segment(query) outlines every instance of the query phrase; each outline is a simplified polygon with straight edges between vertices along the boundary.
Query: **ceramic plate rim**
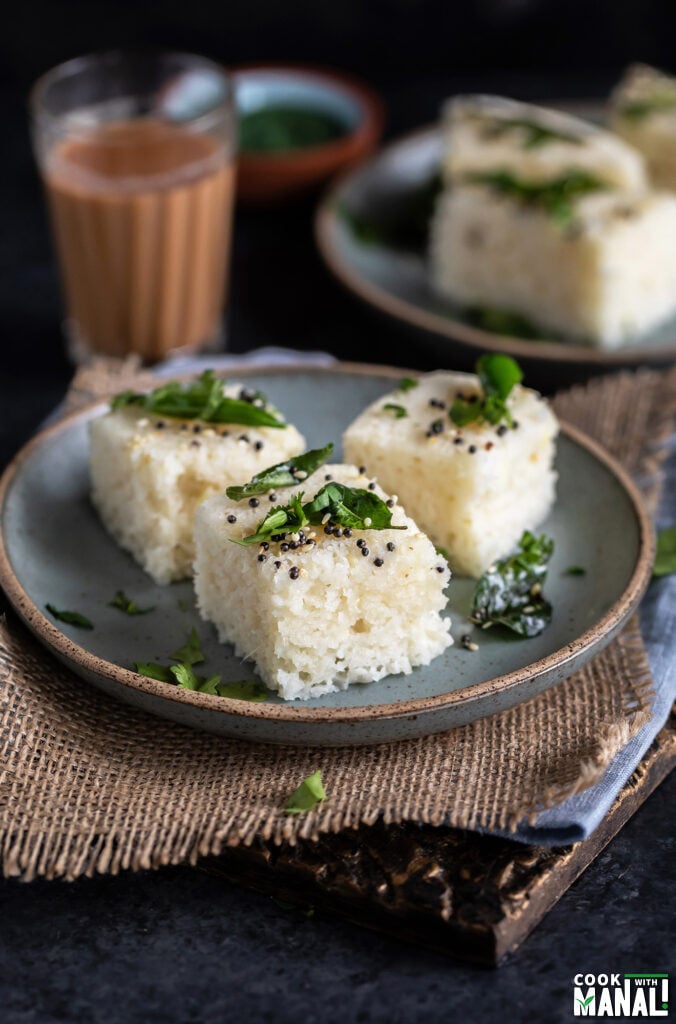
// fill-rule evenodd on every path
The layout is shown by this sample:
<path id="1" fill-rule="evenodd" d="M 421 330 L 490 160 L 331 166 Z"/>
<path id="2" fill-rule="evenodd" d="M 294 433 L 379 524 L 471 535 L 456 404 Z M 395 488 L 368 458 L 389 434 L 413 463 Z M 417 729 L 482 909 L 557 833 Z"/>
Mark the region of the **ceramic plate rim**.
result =
<path id="1" fill-rule="evenodd" d="M 500 351 L 522 358 L 600 366 L 622 366 L 669 362 L 676 357 L 676 340 L 662 347 L 628 347 L 610 351 L 543 338 L 530 340 L 491 332 L 446 315 L 434 312 L 396 295 L 367 279 L 341 258 L 338 248 L 332 243 L 332 233 L 338 218 L 336 212 L 339 197 L 344 189 L 379 160 L 416 141 L 439 135 L 441 127 L 432 124 L 401 136 L 382 148 L 372 157 L 340 175 L 331 184 L 319 203 L 314 220 L 315 239 L 320 253 L 328 268 L 344 287 L 369 305 L 392 318 L 452 342 L 460 342 L 478 351 Z"/>
<path id="2" fill-rule="evenodd" d="M 566 664 L 615 631 L 636 608 L 650 580 L 654 558 L 654 537 L 651 523 L 637 488 L 619 463 L 597 443 L 577 428 L 562 421 L 562 433 L 597 459 L 618 481 L 629 498 L 636 518 L 639 535 L 639 550 L 632 574 L 624 590 L 600 619 L 569 643 L 544 657 L 511 672 L 443 694 L 373 705 L 344 708 L 254 703 L 184 690 L 142 676 L 93 654 L 73 641 L 51 622 L 27 595 L 13 570 L 5 538 L 5 505 L 13 484 L 25 463 L 36 449 L 106 406 L 106 400 L 97 400 L 42 429 L 17 452 L 0 478 L 0 585 L 20 618 L 43 645 L 60 657 L 99 677 L 156 697 L 237 717 L 320 724 L 362 721 L 392 720 L 473 703 L 495 692 L 504 692 Z M 228 367 L 228 375 L 315 373 L 319 375 L 341 373 L 398 378 L 408 371 L 395 366 L 338 362 L 323 368 L 304 364 Z M 182 374 L 175 379 L 187 379 L 195 374 Z"/>

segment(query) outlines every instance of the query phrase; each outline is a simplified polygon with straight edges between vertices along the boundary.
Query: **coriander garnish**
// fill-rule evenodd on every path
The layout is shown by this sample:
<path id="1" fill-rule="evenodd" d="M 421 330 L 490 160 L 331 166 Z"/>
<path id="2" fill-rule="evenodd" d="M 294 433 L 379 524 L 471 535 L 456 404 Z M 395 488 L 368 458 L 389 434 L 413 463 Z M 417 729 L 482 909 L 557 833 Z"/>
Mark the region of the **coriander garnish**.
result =
<path id="1" fill-rule="evenodd" d="M 393 526 L 391 512 L 384 501 L 371 491 L 332 482 L 323 486 L 311 500 L 303 504 L 301 492 L 293 496 L 288 505 L 274 507 L 258 525 L 254 533 L 234 542 L 245 546 L 267 542 L 273 536 L 297 532 L 307 525 L 338 527 L 363 530 L 406 529 L 406 526 Z"/>
<path id="2" fill-rule="evenodd" d="M 191 664 L 185 663 L 181 663 L 171 667 L 170 671 L 178 684 L 179 688 L 183 688 L 189 690 L 217 695 L 217 687 L 221 679 L 220 675 L 215 675 L 210 677 L 200 676 L 196 675 L 192 668 Z"/>
<path id="3" fill-rule="evenodd" d="M 408 413 L 404 406 L 394 403 L 386 403 L 382 408 L 393 413 L 396 419 L 408 417 Z"/>
<path id="4" fill-rule="evenodd" d="M 253 476 L 250 482 L 242 486 L 231 486 L 226 489 L 226 494 L 231 500 L 240 501 L 246 498 L 295 485 L 308 477 L 327 461 L 333 451 L 334 445 L 330 443 L 322 449 L 312 450 L 270 467 Z"/>
<path id="5" fill-rule="evenodd" d="M 676 525 L 663 530 L 658 533 L 655 561 L 653 571 L 653 576 L 660 577 L 676 573 Z"/>
<path id="6" fill-rule="evenodd" d="M 175 678 L 172 675 L 170 668 L 157 663 L 144 663 L 134 662 L 134 668 L 137 673 L 146 677 L 164 682 L 171 683 L 175 682 Z"/>
<path id="7" fill-rule="evenodd" d="M 198 634 L 193 626 L 185 644 L 175 652 L 169 656 L 172 660 L 189 665 L 198 664 L 204 662 L 205 658 L 201 646 L 201 642 Z"/>
<path id="8" fill-rule="evenodd" d="M 205 370 L 197 380 L 184 384 L 174 381 L 163 384 L 149 393 L 137 393 L 127 390 L 114 397 L 110 405 L 113 410 L 133 405 L 153 414 L 182 419 L 197 419 L 208 422 L 283 428 L 287 425 L 266 407 L 266 400 L 259 392 L 247 393 L 245 400 L 226 397 L 224 393 L 225 380 L 215 377 L 213 370 Z"/>
<path id="9" fill-rule="evenodd" d="M 486 124 L 486 136 L 499 138 L 508 131 L 517 130 L 522 132 L 523 142 L 522 149 L 534 149 L 551 142 L 564 142 L 576 145 L 580 145 L 583 141 L 580 137 L 569 133 L 545 126 L 533 120 L 517 118 L 497 118 Z"/>
<path id="10" fill-rule="evenodd" d="M 674 93 L 658 93 L 641 100 L 628 101 L 619 108 L 618 112 L 621 117 L 633 121 L 641 121 L 654 113 L 667 112 L 676 109 L 676 92 Z"/>
<path id="11" fill-rule="evenodd" d="M 256 680 L 237 680 L 239 681 L 223 682 L 218 685 L 217 690 L 219 696 L 233 699 L 244 700 L 251 702 L 261 702 L 266 700 L 268 695 L 268 691 L 264 685 Z"/>
<path id="12" fill-rule="evenodd" d="M 405 377 L 400 380 L 397 388 L 399 391 L 406 392 L 413 389 L 418 386 L 419 382 L 417 379 L 409 377 Z"/>
<path id="13" fill-rule="evenodd" d="M 553 551 L 553 541 L 544 535 L 537 537 L 525 530 L 520 540 L 517 552 L 498 562 L 483 574 L 477 583 L 473 597 L 470 621 L 485 629 L 494 624 L 499 624 L 523 637 L 533 637 L 539 635 L 551 621 L 552 607 L 542 594 L 542 587 L 547 575 L 548 563 Z"/>
<path id="14" fill-rule="evenodd" d="M 322 781 L 322 770 L 318 770 L 303 781 L 289 797 L 284 807 L 285 813 L 304 813 L 312 809 L 320 802 L 326 800 L 327 796 Z"/>
<path id="15" fill-rule="evenodd" d="M 94 626 L 90 619 L 76 611 L 62 610 L 57 609 L 54 605 L 47 603 L 46 608 L 54 618 L 76 627 L 91 630 Z"/>
<path id="16" fill-rule="evenodd" d="M 131 599 L 127 597 L 124 591 L 118 590 L 113 600 L 109 602 L 109 606 L 120 610 L 129 616 L 142 615 L 154 611 L 154 606 L 145 608 L 141 608 Z"/>
<path id="17" fill-rule="evenodd" d="M 563 575 L 572 576 L 578 577 L 586 575 L 586 569 L 580 566 L 575 565 L 571 565 L 565 569 Z"/>
<path id="18" fill-rule="evenodd" d="M 468 183 L 483 185 L 526 206 L 538 208 L 546 213 L 560 226 L 566 226 L 572 220 L 575 211 L 574 204 L 580 198 L 593 192 L 609 189 L 608 184 L 586 171 L 572 169 L 558 177 L 545 181 L 534 181 L 522 179 L 505 170 L 468 173 L 464 178 Z"/>
<path id="19" fill-rule="evenodd" d="M 504 420 L 509 426 L 513 426 L 513 420 L 507 404 L 507 400 L 513 389 L 523 378 L 523 373 L 517 362 L 510 357 L 500 353 L 487 353 L 478 358 L 475 368 L 481 382 L 483 394 L 468 397 L 456 397 L 449 411 L 449 417 L 456 426 L 464 426 L 475 422 L 496 425 Z"/>

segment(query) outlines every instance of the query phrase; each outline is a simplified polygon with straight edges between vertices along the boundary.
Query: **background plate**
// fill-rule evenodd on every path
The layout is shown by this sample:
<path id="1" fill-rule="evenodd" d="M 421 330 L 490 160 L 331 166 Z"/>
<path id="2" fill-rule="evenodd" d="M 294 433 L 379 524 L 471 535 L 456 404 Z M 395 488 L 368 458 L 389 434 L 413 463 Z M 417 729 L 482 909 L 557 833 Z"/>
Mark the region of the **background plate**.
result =
<path id="1" fill-rule="evenodd" d="M 317 212 L 316 233 L 320 252 L 331 270 L 345 286 L 376 309 L 423 332 L 444 367 L 456 356 L 477 354 L 479 350 L 499 350 L 534 363 L 564 363 L 591 372 L 614 367 L 664 363 L 676 358 L 676 317 L 639 341 L 612 352 L 544 337 L 536 340 L 500 335 L 472 325 L 460 308 L 436 295 L 430 287 L 424 247 L 405 249 L 360 239 L 350 227 L 350 218 L 365 217 L 385 222 L 428 182 L 439 168 L 443 147 L 441 128 L 436 126 L 402 138 L 342 178 L 325 197 Z"/>
<path id="2" fill-rule="evenodd" d="M 251 676 L 251 670 L 216 640 L 214 628 L 198 619 L 190 582 L 158 587 L 107 534 L 89 502 L 87 422 L 107 408 L 99 403 L 42 432 L 22 451 L 5 473 L 1 487 L 0 581 L 16 610 L 42 643 L 72 670 L 117 698 L 176 721 L 222 734 L 272 742 L 329 745 L 381 742 L 439 732 L 526 700 L 569 675 L 612 638 L 638 602 L 650 578 L 653 552 L 651 530 L 633 486 L 621 469 L 593 443 L 568 427 L 560 439 L 557 460 L 559 487 L 556 507 L 542 528 L 556 540 L 546 591 L 556 610 L 553 623 L 540 637 L 518 642 L 493 630 L 479 635 L 480 651 L 467 653 L 456 644 L 426 667 L 306 702 L 287 704 L 273 696 L 260 705 L 194 693 L 136 675 L 130 668 L 134 661 L 166 660 L 196 625 L 207 657 L 205 670 L 231 680 Z M 369 403 L 390 389 L 403 370 L 341 365 L 327 369 L 303 368 L 236 373 L 267 394 L 303 432 L 312 448 L 340 438 L 345 427 Z M 456 641 L 468 628 L 466 620 L 473 582 L 457 579 L 450 586 L 450 607 Z M 46 602 L 85 613 L 96 625 L 92 633 L 53 622 L 43 614 Z M 122 589 L 141 606 L 156 605 L 152 614 L 131 618 L 108 606 L 117 589 Z M 561 575 L 571 563 L 587 568 L 584 578 Z"/>

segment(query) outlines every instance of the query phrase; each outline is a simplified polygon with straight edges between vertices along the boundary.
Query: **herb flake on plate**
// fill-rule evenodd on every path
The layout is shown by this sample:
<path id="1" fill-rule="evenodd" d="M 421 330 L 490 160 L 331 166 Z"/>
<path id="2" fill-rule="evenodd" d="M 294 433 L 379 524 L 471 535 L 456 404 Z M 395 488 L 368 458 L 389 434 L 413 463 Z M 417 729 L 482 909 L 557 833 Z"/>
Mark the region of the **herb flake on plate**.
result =
<path id="1" fill-rule="evenodd" d="M 253 702 L 262 702 L 266 700 L 269 692 L 263 684 L 256 680 L 252 679 L 219 683 L 217 690 L 219 696 L 228 698 Z"/>
<path id="2" fill-rule="evenodd" d="M 113 600 L 109 602 L 109 606 L 120 610 L 126 614 L 131 616 L 142 615 L 146 614 L 155 610 L 155 606 L 143 608 L 140 608 L 133 599 L 128 598 L 123 590 L 118 590 Z"/>
<path id="3" fill-rule="evenodd" d="M 322 781 L 322 774 L 320 769 L 305 779 L 289 797 L 284 807 L 285 813 L 304 813 L 311 810 L 319 803 L 326 800 L 327 796 Z"/>
<path id="4" fill-rule="evenodd" d="M 393 526 L 391 512 L 384 501 L 372 491 L 331 482 L 324 485 L 311 500 L 303 504 L 303 493 L 293 495 L 288 505 L 275 507 L 259 523 L 254 533 L 234 542 L 246 546 L 269 541 L 272 536 L 296 532 L 308 525 L 337 527 L 363 530 L 406 529 L 406 526 Z"/>
<path id="5" fill-rule="evenodd" d="M 628 101 L 618 109 L 620 116 L 631 121 L 638 122 L 655 113 L 672 111 L 676 109 L 676 92 L 657 93 L 640 100 Z"/>
<path id="6" fill-rule="evenodd" d="M 407 392 L 415 388 L 419 385 L 419 381 L 415 378 L 407 377 L 403 377 L 399 382 L 397 390 L 404 392 Z"/>
<path id="7" fill-rule="evenodd" d="M 524 118 L 505 118 L 499 117 L 486 122 L 485 133 L 487 137 L 499 138 L 507 132 L 519 130 L 523 138 L 522 149 L 527 150 L 539 148 L 544 145 L 555 142 L 564 142 L 575 145 L 582 145 L 583 139 L 579 136 L 544 125 L 536 121 Z"/>
<path id="8" fill-rule="evenodd" d="M 330 443 L 323 448 L 309 451 L 268 468 L 253 476 L 250 482 L 242 486 L 231 486 L 226 489 L 227 497 L 234 501 L 240 501 L 246 498 L 297 485 L 326 463 L 335 447 Z"/>
<path id="9" fill-rule="evenodd" d="M 150 663 L 134 662 L 134 670 L 139 674 L 149 678 L 168 683 L 174 683 L 175 679 L 172 675 L 169 667 L 157 663 L 149 662 Z"/>
<path id="10" fill-rule="evenodd" d="M 185 644 L 175 652 L 169 656 L 173 660 L 188 665 L 198 664 L 204 662 L 205 657 L 201 647 L 201 642 L 198 634 L 193 626 Z"/>
<path id="11" fill-rule="evenodd" d="M 659 532 L 657 538 L 656 554 L 653 572 L 653 577 L 660 577 L 676 573 L 676 525 L 665 529 Z"/>
<path id="12" fill-rule="evenodd" d="M 563 575 L 575 577 L 581 577 L 586 575 L 586 569 L 583 567 L 575 565 L 571 565 L 565 569 Z"/>
<path id="13" fill-rule="evenodd" d="M 537 537 L 526 530 L 521 537 L 517 551 L 489 568 L 478 580 L 473 596 L 470 620 L 476 625 L 485 629 L 494 624 L 503 626 L 522 637 L 533 637 L 539 635 L 551 621 L 552 607 L 542 594 L 542 590 L 554 546 L 553 540 L 543 535 Z"/>
<path id="14" fill-rule="evenodd" d="M 91 620 L 77 611 L 63 610 L 57 609 L 53 604 L 47 603 L 45 607 L 55 619 L 76 627 L 91 630 L 95 628 Z"/>
<path id="15" fill-rule="evenodd" d="M 155 415 L 191 420 L 196 419 L 212 423 L 228 423 L 264 427 L 285 428 L 286 424 L 273 412 L 268 409 L 264 396 L 257 392 L 235 399 L 224 395 L 225 380 L 215 377 L 213 370 L 207 369 L 196 380 L 183 384 L 177 381 L 171 381 L 161 385 L 149 393 L 138 393 L 128 390 L 116 395 L 111 402 L 112 411 L 132 405 Z"/>
<path id="16" fill-rule="evenodd" d="M 497 425 L 503 421 L 513 427 L 513 419 L 506 403 L 513 389 L 523 378 L 523 373 L 517 362 L 509 356 L 499 353 L 485 353 L 476 361 L 475 368 L 482 387 L 482 395 L 472 395 L 470 399 L 456 396 L 449 411 L 449 417 L 456 426 L 464 427 L 472 423 Z"/>

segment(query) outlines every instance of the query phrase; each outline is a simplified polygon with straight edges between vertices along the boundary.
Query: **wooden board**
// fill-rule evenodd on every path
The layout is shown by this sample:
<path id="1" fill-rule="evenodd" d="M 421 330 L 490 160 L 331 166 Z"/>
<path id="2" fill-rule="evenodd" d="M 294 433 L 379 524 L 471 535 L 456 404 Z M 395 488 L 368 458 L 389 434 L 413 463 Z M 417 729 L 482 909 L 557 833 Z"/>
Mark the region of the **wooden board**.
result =
<path id="1" fill-rule="evenodd" d="M 676 729 L 674 719 L 657 737 L 602 824 L 587 841 L 559 848 L 531 846 L 460 830 L 407 824 L 386 826 L 381 823 L 290 845 L 259 844 L 231 849 L 219 857 L 203 862 L 203 869 L 292 904 L 309 905 L 338 914 L 360 924 L 485 966 L 495 966 L 518 947 L 545 915 L 668 774 L 676 762 Z"/>

